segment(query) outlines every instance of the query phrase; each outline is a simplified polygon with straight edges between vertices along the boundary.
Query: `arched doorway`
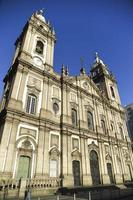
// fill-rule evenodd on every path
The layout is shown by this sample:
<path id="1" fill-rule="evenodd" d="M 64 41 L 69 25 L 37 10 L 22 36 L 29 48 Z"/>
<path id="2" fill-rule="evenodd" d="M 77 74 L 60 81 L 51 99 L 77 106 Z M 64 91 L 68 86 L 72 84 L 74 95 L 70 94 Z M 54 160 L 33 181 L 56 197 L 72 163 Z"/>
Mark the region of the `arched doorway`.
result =
<path id="1" fill-rule="evenodd" d="M 21 155 L 19 158 L 18 168 L 17 173 L 17 177 L 18 179 L 23 178 L 30 178 L 31 166 L 31 158 L 30 157 Z"/>
<path id="2" fill-rule="evenodd" d="M 128 176 L 130 178 L 128 178 L 130 182 L 132 179 L 132 175 L 131 171 L 130 164 L 127 164 L 127 170 Z"/>
<path id="3" fill-rule="evenodd" d="M 110 183 L 114 183 L 113 175 L 112 171 L 112 167 L 111 163 L 107 163 L 107 170 L 110 181 Z"/>
<path id="4" fill-rule="evenodd" d="M 16 160 L 14 167 L 14 171 L 13 178 L 18 178 L 16 179 L 23 178 L 31 178 L 33 175 L 33 166 L 35 166 L 35 158 L 34 160 L 35 156 L 33 149 L 34 150 L 35 150 L 35 146 L 34 146 L 32 141 L 34 140 L 31 141 L 31 138 L 25 137 L 27 138 L 23 138 L 17 141 L 17 145 Z"/>
<path id="5" fill-rule="evenodd" d="M 90 153 L 90 166 L 92 181 L 93 185 L 97 185 L 100 184 L 100 174 L 99 167 L 98 156 L 96 152 L 97 151 L 92 150 Z"/>
<path id="6" fill-rule="evenodd" d="M 73 160 L 72 162 L 73 174 L 74 182 L 74 186 L 80 186 L 81 185 L 80 176 L 80 162 L 76 160 Z"/>

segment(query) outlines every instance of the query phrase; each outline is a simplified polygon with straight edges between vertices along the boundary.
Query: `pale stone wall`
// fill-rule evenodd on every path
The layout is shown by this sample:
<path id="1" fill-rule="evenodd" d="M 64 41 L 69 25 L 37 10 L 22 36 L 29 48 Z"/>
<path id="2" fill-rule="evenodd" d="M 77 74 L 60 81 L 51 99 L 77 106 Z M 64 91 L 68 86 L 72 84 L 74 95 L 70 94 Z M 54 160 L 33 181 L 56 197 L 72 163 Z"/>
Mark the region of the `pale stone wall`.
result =
<path id="1" fill-rule="evenodd" d="M 63 178 L 63 186 L 74 187 L 74 177 L 73 162 L 77 161 L 79 168 L 81 185 L 88 186 L 93 184 L 93 178 L 91 175 L 92 170 L 90 164 L 90 153 L 93 149 L 97 153 L 100 177 L 100 184 L 110 184 L 110 179 L 107 167 L 107 164 L 111 164 L 112 170 L 112 176 L 116 184 L 129 180 L 133 177 L 133 158 L 130 140 L 128 136 L 127 130 L 124 118 L 124 113 L 123 108 L 119 105 L 120 101 L 117 86 L 113 85 L 117 99 L 113 102 L 110 91 L 111 79 L 106 79 L 105 84 L 109 99 L 102 93 L 90 78 L 86 74 L 74 77 L 56 74 L 53 70 L 53 59 L 55 36 L 48 32 L 48 25 L 44 24 L 45 30 L 43 33 L 37 30 L 30 20 L 30 24 L 25 35 L 21 49 L 21 53 L 18 62 L 17 70 L 14 76 L 10 90 L 10 94 L 7 99 L 4 99 L 6 112 L 1 113 L 1 119 L 4 125 L 3 130 L 1 127 L 0 160 L 0 175 L 4 178 L 16 178 L 18 170 L 20 156 L 26 156 L 30 158 L 30 172 L 29 177 L 48 178 L 52 175 L 54 166 L 57 171 L 57 176 Z M 34 51 L 37 37 L 41 37 L 42 40 L 46 40 L 47 45 L 46 50 L 45 61 L 41 67 L 35 63 L 33 64 Z M 30 92 L 37 97 L 36 108 L 35 114 L 26 113 L 27 97 Z M 90 131 L 88 127 L 87 115 L 88 111 L 92 112 L 94 129 Z M 72 107 L 77 111 L 77 126 L 72 125 Z M 73 138 L 77 138 L 79 148 L 73 148 Z M 102 130 L 101 123 L 102 118 L 105 122 L 105 132 Z M 57 136 L 54 143 L 51 147 L 52 134 Z M 119 131 L 119 124 L 122 125 L 123 133 L 123 139 Z M 54 103 L 58 104 L 57 113 L 53 108 Z M 12 70 L 8 75 L 11 76 L 15 69 L 15 65 L 13 65 Z M 51 161 L 57 161 L 52 166 Z M 126 168 L 130 166 L 130 173 Z M 111 128 L 111 122 L 113 125 L 113 131 Z M 34 22 L 34 17 L 31 18 Z"/>

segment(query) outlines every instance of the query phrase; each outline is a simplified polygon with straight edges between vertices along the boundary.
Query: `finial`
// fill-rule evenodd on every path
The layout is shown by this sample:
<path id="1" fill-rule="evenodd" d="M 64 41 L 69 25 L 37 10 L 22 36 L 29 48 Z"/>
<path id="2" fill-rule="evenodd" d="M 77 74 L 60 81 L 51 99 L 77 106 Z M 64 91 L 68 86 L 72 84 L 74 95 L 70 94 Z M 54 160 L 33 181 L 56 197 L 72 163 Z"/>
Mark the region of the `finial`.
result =
<path id="1" fill-rule="evenodd" d="M 99 59 L 100 61 L 99 57 L 98 52 L 95 52 L 95 57 L 96 63 L 99 63 Z"/>
<path id="2" fill-rule="evenodd" d="M 39 10 L 38 13 L 39 14 L 43 15 L 44 13 L 44 8 L 43 8 Z"/>
<path id="3" fill-rule="evenodd" d="M 65 73 L 67 77 L 69 74 L 69 70 L 67 65 L 66 70 L 66 72 Z"/>
<path id="4" fill-rule="evenodd" d="M 81 67 L 84 67 L 84 58 L 82 57 L 80 57 L 80 63 Z"/>
<path id="5" fill-rule="evenodd" d="M 95 58 L 96 58 L 100 57 L 98 56 L 98 52 L 95 52 Z"/>
<path id="6" fill-rule="evenodd" d="M 65 67 L 63 63 L 62 66 L 61 71 L 62 75 L 66 75 L 65 74 L 66 70 L 65 72 Z"/>
<path id="7" fill-rule="evenodd" d="M 85 68 L 83 66 L 80 70 L 80 75 L 85 75 L 86 73 Z"/>
<path id="8" fill-rule="evenodd" d="M 52 34 L 55 35 L 55 31 L 53 27 L 52 32 Z"/>

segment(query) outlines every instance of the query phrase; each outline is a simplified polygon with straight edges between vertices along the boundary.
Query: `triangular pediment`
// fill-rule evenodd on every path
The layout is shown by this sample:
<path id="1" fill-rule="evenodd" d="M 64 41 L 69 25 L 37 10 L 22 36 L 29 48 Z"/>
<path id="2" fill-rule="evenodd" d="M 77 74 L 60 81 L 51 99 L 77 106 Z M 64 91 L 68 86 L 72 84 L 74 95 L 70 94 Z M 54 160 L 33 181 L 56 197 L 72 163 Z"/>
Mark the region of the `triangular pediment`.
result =
<path id="1" fill-rule="evenodd" d="M 79 149 L 76 149 L 70 154 L 74 157 L 80 157 L 81 155 L 81 153 L 77 150 Z"/>
<path id="2" fill-rule="evenodd" d="M 65 79 L 69 84 L 73 84 L 72 85 L 77 87 L 78 85 L 79 89 L 80 91 L 80 89 L 86 93 L 92 94 L 98 97 L 99 98 L 105 99 L 104 98 L 106 97 L 102 95 L 102 93 L 97 86 L 90 77 L 86 75 L 81 75 L 83 76 L 79 76 L 73 77 L 75 76 L 70 77 L 66 77 Z"/>

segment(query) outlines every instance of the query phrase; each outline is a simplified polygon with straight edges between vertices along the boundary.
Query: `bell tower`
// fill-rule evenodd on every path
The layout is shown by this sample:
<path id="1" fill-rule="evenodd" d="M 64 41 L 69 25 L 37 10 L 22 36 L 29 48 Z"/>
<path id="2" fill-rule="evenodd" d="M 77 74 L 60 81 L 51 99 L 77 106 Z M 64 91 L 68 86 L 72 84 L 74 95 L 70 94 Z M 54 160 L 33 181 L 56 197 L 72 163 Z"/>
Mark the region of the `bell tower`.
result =
<path id="1" fill-rule="evenodd" d="M 30 71 L 35 72 L 33 73 L 37 75 L 45 73 L 43 72 L 49 73 L 53 73 L 53 68 L 54 46 L 56 41 L 54 29 L 51 27 L 50 23 L 46 21 L 45 17 L 43 15 L 43 10 L 39 10 L 33 14 L 29 20 L 25 25 L 22 32 L 18 38 L 15 43 L 16 48 L 12 64 L 7 73 L 4 79 L 4 83 L 5 83 L 3 95 L 1 103 L 1 110 L 8 107 L 17 109 L 22 110 L 22 105 L 24 109 L 24 98 L 25 90 L 29 73 Z"/>
<path id="2" fill-rule="evenodd" d="M 15 55 L 13 60 L 13 64 L 16 60 L 16 58 L 24 62 L 28 62 L 29 64 L 41 69 L 42 70 L 52 71 L 53 69 L 53 65 L 54 45 L 56 40 L 55 37 L 55 32 L 53 28 L 51 26 L 49 22 L 46 22 L 45 18 L 43 15 L 43 10 L 39 10 L 31 16 L 30 20 L 28 21 L 24 27 L 23 31 L 19 37 L 16 41 L 15 46 L 16 44 L 16 50 Z"/>
<path id="3" fill-rule="evenodd" d="M 99 58 L 98 53 L 96 53 L 95 58 L 95 60 L 92 66 L 91 71 L 91 76 L 94 82 L 98 87 L 103 94 L 104 95 L 109 99 L 109 100 L 114 101 L 119 104 L 121 104 L 121 103 L 117 86 L 117 84 L 116 80 L 114 76 L 109 70 L 107 65 Z"/>

